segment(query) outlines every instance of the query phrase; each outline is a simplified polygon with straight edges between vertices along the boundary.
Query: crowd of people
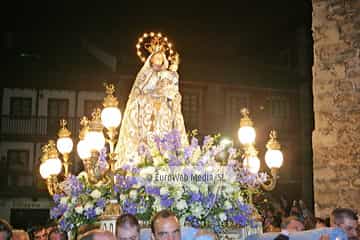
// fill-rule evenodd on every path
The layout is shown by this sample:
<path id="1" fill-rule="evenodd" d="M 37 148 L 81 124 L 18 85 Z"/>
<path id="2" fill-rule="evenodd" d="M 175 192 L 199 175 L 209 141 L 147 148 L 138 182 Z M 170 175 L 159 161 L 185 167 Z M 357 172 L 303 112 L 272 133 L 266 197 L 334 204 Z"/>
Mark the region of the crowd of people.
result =
<path id="1" fill-rule="evenodd" d="M 287 236 L 291 233 L 325 228 L 329 227 L 342 229 L 346 233 L 348 240 L 355 240 L 360 239 L 360 229 L 358 225 L 358 215 L 354 210 L 347 208 L 338 208 L 334 209 L 329 217 L 323 218 L 315 217 L 302 200 L 297 201 L 293 201 L 290 206 L 286 200 L 281 199 L 279 204 L 274 204 L 263 211 L 263 228 L 264 232 L 278 232 L 283 235 Z"/>
<path id="2" fill-rule="evenodd" d="M 175 240 L 186 239 L 211 240 L 216 239 L 216 235 L 211 231 L 189 227 L 181 227 L 177 216 L 169 210 L 162 210 L 155 215 L 152 220 L 150 229 L 141 229 L 138 221 L 136 217 L 130 214 L 124 214 L 118 217 L 116 224 L 116 234 L 111 233 L 111 232 L 99 229 L 91 229 L 77 236 L 77 240 L 130 240 L 151 239 L 158 240 L 171 239 Z M 46 228 L 40 228 L 35 230 L 30 234 L 23 230 L 12 229 L 11 225 L 3 219 L 0 219 L 0 240 L 68 240 L 68 234 L 64 232 L 59 231 L 57 227 L 54 226 Z"/>
<path id="3" fill-rule="evenodd" d="M 169 210 L 162 210 L 155 215 L 152 219 L 150 229 L 145 228 L 141 229 L 140 225 L 136 217 L 130 214 L 124 214 L 118 217 L 116 224 L 116 231 L 115 235 L 111 232 L 99 229 L 89 229 L 83 233 L 77 235 L 77 240 L 166 240 L 194 239 L 201 240 L 213 240 L 218 238 L 213 231 L 188 227 L 181 227 L 177 216 Z M 268 210 L 264 223 L 265 231 L 277 232 L 276 237 L 268 238 L 251 238 L 254 239 L 290 239 L 291 234 L 295 232 L 302 232 L 313 228 L 322 229 L 329 227 L 340 230 L 347 239 L 352 240 L 357 240 L 359 235 L 358 232 L 358 216 L 353 210 L 346 208 L 337 208 L 332 213 L 328 222 L 322 219 L 313 218 L 311 221 L 312 225 L 309 224 L 310 220 L 305 218 L 312 218 L 311 214 L 304 216 L 304 213 L 297 211 L 300 209 L 294 209 L 286 216 L 279 216 Z M 39 228 L 30 233 L 23 230 L 13 229 L 9 223 L 0 218 L 0 240 L 68 240 L 68 234 L 60 231 L 56 226 Z M 332 239 L 328 236 L 323 234 L 316 239 L 321 240 Z M 302 239 L 315 239 L 306 237 Z M 316 235 L 307 235 L 311 237 Z M 284 214 L 283 210 L 280 214 Z"/>

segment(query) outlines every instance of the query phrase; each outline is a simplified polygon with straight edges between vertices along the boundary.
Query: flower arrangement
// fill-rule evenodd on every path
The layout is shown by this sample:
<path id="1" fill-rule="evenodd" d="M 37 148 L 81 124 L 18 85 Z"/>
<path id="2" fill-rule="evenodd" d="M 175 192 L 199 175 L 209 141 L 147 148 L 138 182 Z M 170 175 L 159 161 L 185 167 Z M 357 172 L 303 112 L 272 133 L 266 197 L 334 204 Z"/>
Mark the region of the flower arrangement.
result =
<path id="1" fill-rule="evenodd" d="M 170 209 L 177 214 L 182 225 L 189 224 L 195 227 L 211 228 L 218 232 L 229 226 L 245 226 L 252 224 L 254 208 L 250 202 L 250 195 L 257 191 L 259 184 L 267 179 L 264 174 L 256 175 L 252 174 L 241 167 L 237 159 L 240 153 L 235 148 L 219 143 L 219 136 L 212 137 L 206 136 L 201 147 L 196 136 L 192 134 L 191 141 L 188 145 L 181 143 L 180 133 L 174 130 L 161 137 L 156 136 L 146 145 L 140 146 L 138 156 L 123 167 L 127 174 L 117 177 L 115 191 L 119 194 L 122 211 L 136 215 L 141 220 L 148 224 L 153 214 L 162 209 Z"/>
<path id="2" fill-rule="evenodd" d="M 55 194 L 53 198 L 56 206 L 52 208 L 50 212 L 50 218 L 58 220 L 60 229 L 67 232 L 76 230 L 83 225 L 96 223 L 98 217 L 103 213 L 108 200 L 110 199 L 110 185 L 90 185 L 83 174 L 79 174 L 78 177 L 71 175 L 62 183 L 62 194 Z"/>
<path id="3" fill-rule="evenodd" d="M 254 208 L 252 204 L 250 195 L 256 192 L 260 183 L 266 181 L 266 176 L 262 174 L 255 175 L 242 168 L 238 159 L 240 154 L 234 147 L 219 143 L 219 136 L 206 136 L 201 147 L 195 133 L 192 134 L 190 144 L 181 143 L 181 137 L 178 131 L 174 130 L 161 137 L 155 136 L 149 140 L 147 145 L 141 145 L 137 154 L 127 164 L 122 166 L 122 174 L 115 176 L 115 185 L 113 189 L 116 193 L 123 212 L 130 213 L 134 215 L 147 226 L 152 216 L 161 209 L 171 209 L 179 218 L 182 225 L 190 225 L 194 227 L 211 228 L 216 232 L 220 232 L 230 226 L 245 226 L 252 225 Z M 77 177 L 71 175 L 62 183 L 62 193 L 53 196 L 56 205 L 51 210 L 51 218 L 58 220 L 61 230 L 68 231 L 74 231 L 83 225 L 95 223 L 104 211 L 107 203 L 112 197 L 111 185 L 102 183 L 90 184 L 84 174 L 80 173 Z M 107 169 L 105 151 L 101 151 L 99 158 L 99 168 Z"/>

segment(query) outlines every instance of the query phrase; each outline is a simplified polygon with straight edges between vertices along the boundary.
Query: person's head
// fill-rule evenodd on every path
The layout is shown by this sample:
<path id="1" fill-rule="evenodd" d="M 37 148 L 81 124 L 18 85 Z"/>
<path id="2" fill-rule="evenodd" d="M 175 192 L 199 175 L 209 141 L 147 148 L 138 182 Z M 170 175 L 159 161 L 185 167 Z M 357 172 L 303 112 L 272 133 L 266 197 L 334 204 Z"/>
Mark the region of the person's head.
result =
<path id="1" fill-rule="evenodd" d="M 161 52 L 157 52 L 153 54 L 150 59 L 150 63 L 152 67 L 156 70 L 161 70 L 164 63 L 165 63 L 164 54 Z"/>
<path id="2" fill-rule="evenodd" d="M 12 232 L 12 240 L 28 240 L 30 239 L 28 233 L 26 231 L 22 230 L 14 229 Z"/>
<path id="3" fill-rule="evenodd" d="M 159 212 L 152 218 L 151 225 L 152 236 L 153 240 L 180 240 L 181 238 L 181 233 L 180 224 L 175 214 L 169 210 L 163 210 Z"/>
<path id="4" fill-rule="evenodd" d="M 47 229 L 44 227 L 38 227 L 34 232 L 34 239 L 37 240 L 47 240 Z"/>
<path id="5" fill-rule="evenodd" d="M 48 240 L 67 240 L 67 234 L 64 232 L 59 231 L 57 228 L 54 228 L 49 232 L 48 236 Z"/>
<path id="6" fill-rule="evenodd" d="M 336 208 L 331 214 L 330 221 L 331 227 L 339 227 L 343 229 L 346 233 L 348 237 L 348 239 L 357 239 L 358 215 L 354 211 L 348 208 Z"/>
<path id="7" fill-rule="evenodd" d="M 130 214 L 124 214 L 120 216 L 119 216 L 116 222 L 116 236 L 118 240 L 139 240 L 140 238 L 140 226 L 138 221 L 135 216 L 134 216 Z"/>
<path id="8" fill-rule="evenodd" d="M 318 218 L 315 218 L 315 227 L 316 229 L 320 228 L 324 228 L 327 227 L 326 223 L 324 219 L 320 218 L 316 217 Z"/>
<path id="9" fill-rule="evenodd" d="M 12 239 L 12 228 L 10 224 L 6 221 L 4 219 L 0 219 L 0 240 L 8 240 Z"/>
<path id="10" fill-rule="evenodd" d="M 78 237 L 78 240 L 116 240 L 115 236 L 110 232 L 108 231 L 97 229 L 93 229 L 95 230 L 91 230 L 83 234 Z"/>
<path id="11" fill-rule="evenodd" d="M 281 229 L 290 232 L 294 232 L 303 231 L 304 229 L 304 225 L 303 223 L 298 217 L 294 216 L 289 216 L 282 221 L 281 225 Z"/>

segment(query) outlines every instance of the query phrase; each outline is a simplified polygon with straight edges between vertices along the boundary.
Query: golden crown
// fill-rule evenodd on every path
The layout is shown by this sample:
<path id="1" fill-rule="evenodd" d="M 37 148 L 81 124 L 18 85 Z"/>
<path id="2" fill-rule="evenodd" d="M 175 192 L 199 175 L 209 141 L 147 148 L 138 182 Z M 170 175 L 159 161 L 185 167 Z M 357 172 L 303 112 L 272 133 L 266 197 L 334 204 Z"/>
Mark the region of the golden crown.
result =
<path id="1" fill-rule="evenodd" d="M 168 38 L 161 33 L 160 32 L 156 34 L 153 32 L 149 32 L 151 33 L 145 33 L 139 38 L 137 43 L 136 46 L 137 54 L 141 61 L 145 62 L 147 54 L 148 55 L 157 52 L 164 52 L 169 61 L 171 61 L 176 53 L 173 47 L 173 45 L 168 39 Z"/>

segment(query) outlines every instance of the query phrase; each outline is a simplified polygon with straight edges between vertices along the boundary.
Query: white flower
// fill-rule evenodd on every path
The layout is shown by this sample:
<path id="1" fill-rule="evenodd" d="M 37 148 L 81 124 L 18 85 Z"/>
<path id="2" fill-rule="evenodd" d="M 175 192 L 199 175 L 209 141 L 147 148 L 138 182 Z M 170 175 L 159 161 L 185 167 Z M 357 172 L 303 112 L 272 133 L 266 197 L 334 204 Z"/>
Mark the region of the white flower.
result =
<path id="1" fill-rule="evenodd" d="M 232 208 L 232 204 L 228 201 L 225 201 L 224 206 L 225 209 L 228 210 Z"/>
<path id="2" fill-rule="evenodd" d="M 89 209 L 94 207 L 93 203 L 87 202 L 84 207 L 85 210 Z"/>
<path id="3" fill-rule="evenodd" d="M 155 172 L 155 168 L 151 166 L 147 167 L 145 167 L 140 170 L 140 176 L 145 177 L 148 175 L 153 175 Z"/>
<path id="4" fill-rule="evenodd" d="M 129 193 L 129 197 L 134 200 L 137 198 L 137 191 L 135 190 L 131 190 Z"/>
<path id="5" fill-rule="evenodd" d="M 188 186 L 190 190 L 191 191 L 195 193 L 198 193 L 199 191 L 199 189 L 197 185 L 193 184 L 189 184 Z"/>
<path id="6" fill-rule="evenodd" d="M 192 215 L 199 218 L 201 217 L 201 215 L 204 211 L 203 207 L 199 204 L 195 204 L 193 205 L 192 205 L 190 210 L 191 210 Z"/>
<path id="7" fill-rule="evenodd" d="M 175 196 L 176 199 L 180 199 L 183 195 L 184 191 L 182 186 L 180 186 L 180 187 L 176 189 Z"/>
<path id="8" fill-rule="evenodd" d="M 103 213 L 103 211 L 100 207 L 96 207 L 95 210 L 96 215 L 99 215 Z"/>
<path id="9" fill-rule="evenodd" d="M 72 197 L 71 200 L 71 204 L 75 204 L 77 202 L 77 198 L 76 197 Z"/>
<path id="10" fill-rule="evenodd" d="M 218 216 L 221 221 L 225 221 L 227 218 L 226 214 L 223 212 L 222 212 L 218 214 Z"/>
<path id="11" fill-rule="evenodd" d="M 235 190 L 235 188 L 230 184 L 226 184 L 225 189 L 224 187 L 224 192 L 230 194 L 234 192 Z"/>
<path id="12" fill-rule="evenodd" d="M 169 191 L 167 187 L 161 187 L 160 190 L 160 195 L 165 195 L 169 193 Z"/>
<path id="13" fill-rule="evenodd" d="M 201 184 L 200 187 L 200 192 L 205 195 L 207 195 L 208 191 L 208 185 L 206 184 Z"/>
<path id="14" fill-rule="evenodd" d="M 187 208 L 187 204 L 185 200 L 183 199 L 182 199 L 176 203 L 176 207 L 178 210 L 182 210 Z"/>
<path id="15" fill-rule="evenodd" d="M 201 150 L 199 146 L 193 153 L 191 159 L 190 159 L 192 163 L 196 163 L 200 157 L 201 155 Z"/>
<path id="16" fill-rule="evenodd" d="M 64 214 L 65 219 L 66 218 L 70 217 L 70 215 L 71 215 L 69 211 L 66 211 Z"/>
<path id="17" fill-rule="evenodd" d="M 159 166 L 165 163 L 164 162 L 164 161 L 162 157 L 160 156 L 156 156 L 158 157 L 153 158 L 153 162 L 154 166 Z"/>
<path id="18" fill-rule="evenodd" d="M 75 208 L 75 212 L 79 214 L 82 214 L 83 210 L 84 210 L 82 206 L 78 206 Z"/>
<path id="19" fill-rule="evenodd" d="M 187 217 L 184 216 L 180 217 L 180 226 L 184 226 L 186 218 Z"/>
<path id="20" fill-rule="evenodd" d="M 90 195 L 91 195 L 92 198 L 97 199 L 101 197 L 101 192 L 98 190 L 96 189 L 92 191 Z"/>
<path id="21" fill-rule="evenodd" d="M 156 212 L 161 211 L 159 210 L 163 210 L 162 209 L 160 202 L 160 199 L 156 198 L 153 204 L 153 207 Z"/>
<path id="22" fill-rule="evenodd" d="M 120 194 L 120 201 L 125 201 L 126 200 L 126 196 L 124 194 Z"/>
<path id="23" fill-rule="evenodd" d="M 60 202 L 62 204 L 66 204 L 68 202 L 69 198 L 70 197 L 61 197 Z"/>

